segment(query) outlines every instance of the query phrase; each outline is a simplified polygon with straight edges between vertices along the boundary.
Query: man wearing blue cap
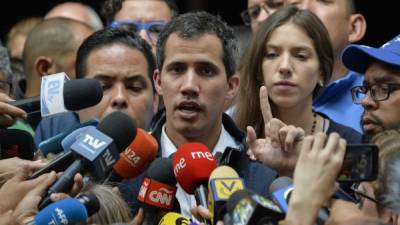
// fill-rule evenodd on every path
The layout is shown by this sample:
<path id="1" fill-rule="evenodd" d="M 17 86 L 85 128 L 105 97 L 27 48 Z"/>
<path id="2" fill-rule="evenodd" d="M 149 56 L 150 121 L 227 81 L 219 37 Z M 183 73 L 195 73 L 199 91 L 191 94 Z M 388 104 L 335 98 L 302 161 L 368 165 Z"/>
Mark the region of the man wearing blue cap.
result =
<path id="1" fill-rule="evenodd" d="M 365 134 L 372 135 L 384 130 L 392 128 L 399 127 L 400 123 L 400 92 L 398 91 L 400 88 L 400 34 L 379 48 L 374 48 L 362 45 L 350 45 L 343 51 L 342 60 L 345 66 L 351 70 L 364 74 L 364 81 L 362 86 L 356 86 L 351 89 L 354 104 L 361 104 L 364 110 L 361 120 L 362 128 Z"/>

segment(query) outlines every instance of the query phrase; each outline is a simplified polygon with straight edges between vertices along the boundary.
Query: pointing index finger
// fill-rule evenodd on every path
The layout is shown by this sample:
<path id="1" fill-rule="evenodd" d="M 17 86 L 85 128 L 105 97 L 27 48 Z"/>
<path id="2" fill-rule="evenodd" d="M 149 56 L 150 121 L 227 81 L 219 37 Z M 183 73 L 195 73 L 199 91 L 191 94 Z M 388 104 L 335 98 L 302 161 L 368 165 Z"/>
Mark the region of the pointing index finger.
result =
<path id="1" fill-rule="evenodd" d="M 264 120 L 264 124 L 266 124 L 273 118 L 269 101 L 267 89 L 265 85 L 263 85 L 260 89 L 260 106 L 262 114 Z"/>

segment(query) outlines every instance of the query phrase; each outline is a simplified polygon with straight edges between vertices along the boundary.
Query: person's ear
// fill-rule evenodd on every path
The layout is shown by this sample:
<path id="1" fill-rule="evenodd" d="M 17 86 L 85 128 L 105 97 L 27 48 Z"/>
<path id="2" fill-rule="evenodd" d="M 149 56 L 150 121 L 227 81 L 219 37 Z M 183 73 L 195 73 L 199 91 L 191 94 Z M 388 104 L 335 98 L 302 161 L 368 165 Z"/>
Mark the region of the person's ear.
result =
<path id="1" fill-rule="evenodd" d="M 154 114 L 157 113 L 158 109 L 159 109 L 160 97 L 157 93 L 154 93 L 153 100 L 153 112 Z"/>
<path id="2" fill-rule="evenodd" d="M 156 69 L 153 74 L 153 80 L 155 88 L 158 94 L 162 96 L 163 95 L 162 92 L 161 82 L 160 71 L 157 69 Z"/>
<path id="3" fill-rule="evenodd" d="M 35 61 L 35 69 L 37 73 L 41 76 L 45 76 L 45 75 L 49 74 L 49 71 L 53 64 L 52 59 L 44 56 L 39 56 Z"/>
<path id="4" fill-rule="evenodd" d="M 226 97 L 228 99 L 233 99 L 237 94 L 239 89 L 240 81 L 240 77 L 238 73 L 234 73 L 229 79 L 228 77 L 228 91 Z"/>
<path id="5" fill-rule="evenodd" d="M 367 26 L 367 24 L 365 18 L 362 14 L 353 14 L 350 16 L 349 33 L 348 39 L 350 43 L 353 43 L 361 40 L 364 36 L 366 32 Z"/>

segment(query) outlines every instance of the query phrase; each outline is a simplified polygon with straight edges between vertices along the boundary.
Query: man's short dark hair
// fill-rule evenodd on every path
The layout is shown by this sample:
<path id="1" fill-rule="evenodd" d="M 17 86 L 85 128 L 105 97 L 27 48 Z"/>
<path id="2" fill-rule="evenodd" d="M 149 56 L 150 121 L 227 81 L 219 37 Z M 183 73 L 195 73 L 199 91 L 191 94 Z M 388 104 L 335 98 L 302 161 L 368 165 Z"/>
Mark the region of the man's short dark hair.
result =
<path id="1" fill-rule="evenodd" d="M 207 34 L 215 34 L 220 39 L 223 49 L 223 53 L 222 58 L 228 78 L 235 74 L 236 66 L 235 58 L 238 52 L 237 42 L 232 28 L 219 18 L 206 12 L 189 12 L 191 13 L 186 13 L 174 18 L 168 23 L 159 36 L 157 44 L 157 53 L 156 57 L 158 70 L 161 70 L 165 59 L 165 46 L 169 37 L 172 33 L 176 33 L 180 38 L 187 39 L 195 38 Z"/>
<path id="2" fill-rule="evenodd" d="M 124 0 L 105 0 L 102 5 L 101 10 L 101 14 L 105 20 L 106 24 L 110 24 L 114 19 L 115 15 L 121 10 Z M 179 14 L 179 10 L 177 5 L 174 0 L 161 0 L 159 1 L 164 1 L 168 6 L 171 11 L 172 18 L 178 15 Z"/>
<path id="3" fill-rule="evenodd" d="M 67 18 L 60 18 L 52 18 L 44 20 L 33 28 L 28 35 L 24 47 L 23 56 L 24 68 L 28 81 L 31 77 L 34 70 L 35 60 L 40 56 L 44 56 L 52 58 L 56 63 L 62 65 L 61 60 L 63 60 L 65 56 L 72 53 L 74 54 L 81 43 L 81 39 L 76 35 L 75 27 L 80 26 L 85 27 L 88 29 L 93 30 L 87 24 Z"/>
<path id="4" fill-rule="evenodd" d="M 117 44 L 129 47 L 130 48 L 139 50 L 144 56 L 147 62 L 148 66 L 148 75 L 150 79 L 152 81 L 152 76 L 155 69 L 155 60 L 150 47 L 144 40 L 135 33 L 124 29 L 119 29 L 111 28 L 97 31 L 87 38 L 82 44 L 78 50 L 75 67 L 77 79 L 85 77 L 87 72 L 87 65 L 86 65 L 88 57 L 92 51 L 105 47 Z M 153 90 L 154 92 L 154 85 L 151 81 Z"/>
<path id="5" fill-rule="evenodd" d="M 347 6 L 349 14 L 353 14 L 356 13 L 356 8 L 355 1 L 353 0 L 346 0 L 347 2 Z"/>

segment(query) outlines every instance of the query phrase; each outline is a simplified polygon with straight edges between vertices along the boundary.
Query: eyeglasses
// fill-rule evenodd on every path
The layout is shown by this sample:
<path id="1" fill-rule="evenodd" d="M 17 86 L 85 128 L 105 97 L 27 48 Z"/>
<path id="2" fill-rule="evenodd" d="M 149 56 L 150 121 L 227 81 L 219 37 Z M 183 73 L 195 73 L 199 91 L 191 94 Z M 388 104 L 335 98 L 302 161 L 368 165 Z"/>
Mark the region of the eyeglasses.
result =
<path id="1" fill-rule="evenodd" d="M 278 8 L 282 6 L 283 6 L 283 0 L 268 0 L 263 3 L 249 8 L 245 10 L 240 14 L 243 21 L 245 25 L 250 25 L 252 20 L 256 20 L 259 16 L 261 12 L 261 10 L 263 10 L 269 15 L 275 11 Z"/>
<path id="2" fill-rule="evenodd" d="M 0 81 L 0 93 L 5 93 L 3 94 L 9 95 L 10 93 L 11 88 L 11 84 L 8 82 L 1 80 Z"/>
<path id="3" fill-rule="evenodd" d="M 361 104 L 367 93 L 369 92 L 372 99 L 376 101 L 382 101 L 387 100 L 390 96 L 391 93 L 399 89 L 400 89 L 400 84 L 391 83 L 387 83 L 385 84 L 376 84 L 369 86 L 357 86 L 352 88 L 351 91 L 353 102 L 356 104 Z"/>
<path id="4" fill-rule="evenodd" d="M 360 203 L 359 207 L 361 208 L 363 206 L 363 202 L 362 199 L 364 198 L 369 200 L 376 204 L 378 206 L 381 204 L 374 198 L 368 195 L 364 192 L 359 189 L 360 183 L 354 183 L 350 188 L 354 193 L 355 200 L 359 203 Z"/>
<path id="5" fill-rule="evenodd" d="M 109 25 L 113 28 L 120 28 L 135 32 L 136 33 L 140 32 L 141 30 L 145 30 L 148 37 L 151 42 L 153 46 L 157 41 L 159 35 L 162 30 L 165 26 L 166 22 L 159 21 L 151 22 L 145 23 L 147 22 L 137 22 L 130 20 L 115 20 Z"/>

